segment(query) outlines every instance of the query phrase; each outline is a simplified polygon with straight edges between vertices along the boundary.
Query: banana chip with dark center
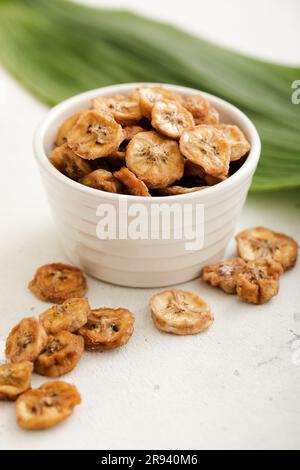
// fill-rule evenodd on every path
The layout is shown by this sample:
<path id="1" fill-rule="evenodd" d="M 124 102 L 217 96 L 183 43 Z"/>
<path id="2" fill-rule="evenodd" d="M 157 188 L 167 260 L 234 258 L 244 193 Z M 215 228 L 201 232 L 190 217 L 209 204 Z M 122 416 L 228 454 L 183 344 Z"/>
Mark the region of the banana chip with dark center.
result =
<path id="1" fill-rule="evenodd" d="M 32 362 L 27 361 L 17 362 L 18 363 L 6 364 L 0 365 L 0 400 L 14 400 L 21 394 L 30 388 L 31 382 L 31 378 L 33 367 Z"/>

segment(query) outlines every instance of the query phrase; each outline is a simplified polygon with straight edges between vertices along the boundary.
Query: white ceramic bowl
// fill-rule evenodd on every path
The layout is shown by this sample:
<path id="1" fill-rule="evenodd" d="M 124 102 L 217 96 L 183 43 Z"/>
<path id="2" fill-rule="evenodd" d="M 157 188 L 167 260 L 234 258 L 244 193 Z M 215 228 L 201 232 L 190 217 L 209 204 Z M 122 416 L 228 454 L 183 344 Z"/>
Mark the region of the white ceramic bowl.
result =
<path id="1" fill-rule="evenodd" d="M 109 193 L 84 186 L 63 175 L 50 163 L 48 158 L 52 149 L 57 129 L 64 119 L 79 110 L 89 107 L 90 100 L 97 96 L 107 96 L 118 93 L 126 93 L 142 84 L 135 83 L 111 86 L 86 92 L 64 101 L 51 110 L 35 134 L 34 143 L 34 150 L 59 236 L 67 256 L 73 264 L 83 269 L 87 274 L 111 283 L 134 287 L 159 287 L 188 281 L 198 276 L 203 265 L 221 260 L 225 249 L 234 232 L 237 220 L 246 198 L 260 155 L 260 140 L 256 128 L 243 112 L 220 98 L 201 92 L 219 112 L 222 122 L 239 125 L 251 144 L 251 150 L 246 161 L 236 173 L 226 180 L 205 190 L 176 196 L 145 198 Z M 100 240 L 96 234 L 96 228 L 99 218 L 95 212 L 100 203 L 114 205 L 118 213 L 120 200 L 127 201 L 129 207 L 137 202 L 149 205 L 155 203 L 204 204 L 204 247 L 196 251 L 186 251 L 186 240 L 143 240 L 121 239 Z M 179 86 L 163 85 L 167 88 L 184 96 L 200 93 L 196 90 Z"/>

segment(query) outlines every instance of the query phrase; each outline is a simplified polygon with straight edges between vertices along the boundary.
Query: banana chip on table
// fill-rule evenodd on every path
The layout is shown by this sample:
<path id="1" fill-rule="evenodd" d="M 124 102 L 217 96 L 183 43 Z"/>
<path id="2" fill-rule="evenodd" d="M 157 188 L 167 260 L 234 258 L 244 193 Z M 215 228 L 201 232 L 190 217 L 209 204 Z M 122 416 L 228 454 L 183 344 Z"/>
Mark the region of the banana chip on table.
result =
<path id="1" fill-rule="evenodd" d="M 251 262 L 246 261 L 239 257 L 235 257 L 221 262 L 217 264 L 204 267 L 202 273 L 202 279 L 215 287 L 219 287 L 229 294 L 237 294 L 240 299 L 249 303 L 260 304 L 265 303 L 278 293 L 279 289 L 279 278 L 283 272 L 281 264 L 276 262 L 271 259 L 261 259 Z"/>
<path id="2" fill-rule="evenodd" d="M 114 349 L 126 344 L 129 340 L 133 332 L 135 319 L 133 314 L 128 309 L 122 308 L 100 308 L 91 311 L 86 325 L 81 328 L 78 333 L 83 337 L 86 349 L 99 351 L 104 350 L 109 350 Z"/>
<path id="3" fill-rule="evenodd" d="M 88 111 L 82 113 L 77 122 L 68 133 L 67 139 L 67 143 L 74 153 L 82 158 L 89 160 L 93 160 L 110 154 L 112 152 L 117 150 L 123 140 L 123 131 L 121 125 L 116 122 L 110 115 L 96 109 Z"/>
<path id="4" fill-rule="evenodd" d="M 148 188 L 163 188 L 170 185 L 182 177 L 184 168 L 184 159 L 179 150 L 177 142 L 168 138 L 160 136 L 157 132 L 153 131 L 139 133 L 132 138 L 128 145 L 126 153 L 126 165 L 136 176 L 146 184 Z"/>
<path id="5" fill-rule="evenodd" d="M 47 343 L 47 335 L 42 325 L 33 317 L 26 317 L 19 322 L 11 331 L 8 336 L 6 342 L 5 354 L 7 358 L 11 360 L 11 362 L 32 361 L 33 363 Z"/>
<path id="6" fill-rule="evenodd" d="M 237 281 L 237 277 L 239 273 L 245 270 L 247 263 L 242 259 L 238 257 L 234 257 L 229 259 L 213 265 L 205 266 L 202 272 L 202 279 L 206 282 L 210 283 L 213 287 L 219 287 L 225 292 L 229 294 L 236 294 Z"/>
<path id="7" fill-rule="evenodd" d="M 76 181 L 79 180 L 92 171 L 92 168 L 89 162 L 76 155 L 66 144 L 55 148 L 52 152 L 50 156 L 50 161 L 55 167 L 59 171 L 70 178 Z"/>
<path id="8" fill-rule="evenodd" d="M 114 173 L 114 176 L 127 188 L 127 192 L 132 195 L 139 196 L 149 197 L 151 196 L 145 183 L 137 178 L 134 173 L 131 172 L 128 168 L 124 167 L 121 168 L 121 169 Z"/>
<path id="9" fill-rule="evenodd" d="M 55 143 L 57 146 L 61 146 L 67 142 L 67 136 L 69 132 L 77 122 L 79 118 L 83 111 L 80 111 L 72 115 L 65 120 L 59 128 L 57 132 Z"/>
<path id="10" fill-rule="evenodd" d="M 180 141 L 180 150 L 185 157 L 193 163 L 200 166 L 206 174 L 217 177 L 222 177 L 227 175 L 229 169 L 230 157 L 230 146 L 221 131 L 212 126 L 206 125 L 200 125 L 184 131 L 181 136 Z"/>
<path id="11" fill-rule="evenodd" d="M 59 128 L 55 143 L 60 146 L 51 153 L 50 160 L 57 169 L 74 180 L 92 188 L 114 193 L 146 197 L 151 195 L 170 196 L 199 191 L 199 188 L 216 185 L 235 173 L 245 162 L 250 146 L 243 133 L 236 125 L 219 123 L 219 113 L 202 95 L 182 96 L 161 86 L 146 85 L 135 89 L 126 94 L 117 94 L 110 96 L 99 96 L 91 101 L 91 110 L 82 110 L 65 120 Z M 180 180 L 183 177 L 194 177 L 194 181 Z M 111 175 L 117 171 L 120 183 Z"/>
<path id="12" fill-rule="evenodd" d="M 87 322 L 88 315 L 90 312 L 90 307 L 87 299 L 83 298 L 71 298 L 62 303 L 63 304 L 56 305 L 48 309 L 39 316 L 39 320 L 48 334 L 55 334 L 61 331 L 75 332 Z"/>
<path id="13" fill-rule="evenodd" d="M 72 414 L 75 406 L 81 403 L 81 398 L 79 392 L 75 386 L 62 381 L 55 381 L 46 383 L 36 389 L 25 392 L 16 400 L 16 413 L 18 425 L 27 430 L 47 429 L 59 423 Z"/>
<path id="14" fill-rule="evenodd" d="M 192 114 L 185 108 L 179 103 L 175 101 L 156 101 L 152 109 L 151 118 L 151 123 L 154 128 L 159 132 L 171 138 L 175 139 L 179 139 L 185 129 L 194 126 L 194 120 Z"/>
<path id="15" fill-rule="evenodd" d="M 144 128 L 140 126 L 136 126 L 132 125 L 133 126 L 125 126 L 123 129 L 124 137 L 124 141 L 129 141 L 137 134 L 141 132 L 144 132 L 145 130 Z"/>
<path id="16" fill-rule="evenodd" d="M 246 269 L 240 272 L 237 276 L 237 283 L 236 290 L 239 298 L 249 303 L 258 304 L 263 304 L 267 302 L 279 292 L 279 278 L 283 271 L 281 264 L 271 260 L 258 260 L 254 262 L 248 262 L 246 265 Z"/>
<path id="17" fill-rule="evenodd" d="M 50 264 L 44 265 L 37 270 L 33 279 L 28 286 L 32 293 L 41 300 L 56 303 L 61 303 L 70 298 L 75 297 L 84 297 L 87 291 L 87 285 L 86 280 L 81 270 L 70 265 L 62 263 L 54 263 Z"/>
<path id="18" fill-rule="evenodd" d="M 261 258 L 268 259 L 272 259 L 280 263 L 284 270 L 291 268 L 296 264 L 298 252 L 298 245 L 294 239 L 281 233 L 276 232 L 264 227 L 254 227 L 240 232 L 236 237 L 238 255 L 247 261 L 253 261 Z"/>
<path id="19" fill-rule="evenodd" d="M 59 377 L 73 370 L 80 358 L 84 350 L 84 342 L 81 336 L 73 334 L 68 331 L 61 331 L 54 335 L 49 335 L 47 344 L 34 363 L 34 368 L 35 372 L 41 375 L 52 377 Z"/>
<path id="20" fill-rule="evenodd" d="M 209 306 L 205 301 L 193 293 L 181 290 L 166 290 L 154 295 L 150 301 L 150 306 L 154 323 L 158 329 L 165 332 L 180 335 L 195 334 L 206 330 L 212 323 L 214 319 Z"/>
<path id="21" fill-rule="evenodd" d="M 203 168 L 200 166 L 187 159 L 186 158 L 184 165 L 184 177 L 192 177 L 197 178 L 201 181 L 202 180 L 203 185 L 212 186 L 223 181 L 228 178 L 226 177 L 228 176 L 221 176 L 217 177 L 206 174 Z"/>
<path id="22" fill-rule="evenodd" d="M 236 125 L 220 124 L 217 127 L 223 134 L 227 141 L 230 145 L 231 150 L 230 157 L 230 161 L 234 161 L 238 160 L 246 154 L 250 149 L 250 145 L 243 133 Z"/>
<path id="23" fill-rule="evenodd" d="M 118 180 L 111 172 L 104 169 L 97 169 L 90 173 L 80 180 L 80 183 L 95 189 L 99 189 L 103 191 L 115 193 L 120 193 L 122 190 L 122 186 Z"/>
<path id="24" fill-rule="evenodd" d="M 109 97 L 102 97 L 96 98 L 92 100 L 92 108 L 96 109 L 100 107 L 100 108 L 107 107 L 109 111 L 117 122 L 122 125 L 126 125 L 126 126 L 134 124 L 140 121 L 143 117 L 139 103 L 138 99 L 120 94 Z"/>
<path id="25" fill-rule="evenodd" d="M 0 400 L 15 400 L 21 394 L 30 388 L 31 384 L 31 378 L 33 367 L 32 362 L 28 361 L 16 362 L 18 363 L 6 364 L 0 365 Z"/>
<path id="26" fill-rule="evenodd" d="M 184 101 L 183 106 L 191 113 L 194 119 L 196 125 L 202 124 L 217 125 L 219 122 L 219 114 L 215 108 L 201 95 L 194 95 L 187 97 Z"/>
<path id="27" fill-rule="evenodd" d="M 177 102 L 182 104 L 184 99 L 180 96 L 162 87 L 154 87 L 148 86 L 150 87 L 142 87 L 137 89 L 137 93 L 139 97 L 139 103 L 141 110 L 143 114 L 146 118 L 151 119 L 151 115 L 153 107 L 156 101 L 163 101 L 167 100 Z"/>

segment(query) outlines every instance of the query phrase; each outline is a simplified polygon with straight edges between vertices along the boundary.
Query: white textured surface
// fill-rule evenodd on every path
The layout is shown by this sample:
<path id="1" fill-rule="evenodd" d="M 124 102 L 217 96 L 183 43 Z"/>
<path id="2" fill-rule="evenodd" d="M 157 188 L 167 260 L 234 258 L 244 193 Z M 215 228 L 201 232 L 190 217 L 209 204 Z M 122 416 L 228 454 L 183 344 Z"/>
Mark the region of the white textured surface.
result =
<path id="1" fill-rule="evenodd" d="M 89 298 L 93 306 L 127 306 L 137 314 L 136 333 L 129 344 L 119 351 L 85 355 L 76 369 L 65 379 L 77 384 L 84 401 L 67 422 L 49 431 L 34 433 L 21 431 L 15 423 L 14 404 L 0 402 L 0 449 L 82 448 L 300 448 L 300 408 L 299 395 L 300 373 L 300 331 L 299 266 L 283 276 L 279 296 L 264 307 L 250 306 L 196 281 L 182 286 L 200 294 L 210 302 L 215 315 L 215 323 L 206 334 L 180 338 L 160 333 L 152 326 L 147 303 L 154 290 L 142 290 L 121 288 L 89 279 Z M 12 325 L 25 315 L 37 314 L 46 307 L 27 291 L 26 286 L 36 266 L 54 260 L 64 260 L 56 235 L 31 149 L 32 132 L 47 110 L 15 83 L 5 72 L 0 70 L 0 124 L 2 175 L 0 188 L 1 196 L 1 254 L 0 277 L 1 304 L 0 327 L 1 346 Z M 272 23 L 266 22 L 264 37 L 251 28 L 247 31 L 249 48 L 233 28 L 227 28 L 228 42 L 237 42 L 246 50 L 281 60 L 297 61 L 284 37 L 296 37 L 295 15 L 296 1 L 248 2 L 245 27 L 254 24 L 259 5 L 263 11 L 274 5 L 274 13 L 270 11 Z M 300 193 L 250 195 L 240 221 L 239 228 L 262 224 L 287 232 L 300 240 Z M 206 12 L 211 19 L 211 4 L 218 5 L 224 15 L 230 15 L 227 25 L 245 16 L 244 2 L 235 2 L 235 11 L 224 12 L 221 1 L 198 2 L 199 33 L 207 31 L 201 17 Z M 185 7 L 172 3 L 170 17 L 185 17 L 195 29 L 195 12 L 188 15 Z M 166 2 L 151 2 L 155 14 L 167 16 Z M 278 56 L 274 56 L 276 49 L 270 37 L 279 45 L 279 36 L 274 35 L 276 30 L 281 32 L 280 39 L 287 49 L 278 48 Z M 286 30 L 281 27 L 280 17 L 289 19 Z M 42 383 L 44 379 L 34 376 L 34 386 Z M 129 1 L 115 4 L 137 4 Z"/>

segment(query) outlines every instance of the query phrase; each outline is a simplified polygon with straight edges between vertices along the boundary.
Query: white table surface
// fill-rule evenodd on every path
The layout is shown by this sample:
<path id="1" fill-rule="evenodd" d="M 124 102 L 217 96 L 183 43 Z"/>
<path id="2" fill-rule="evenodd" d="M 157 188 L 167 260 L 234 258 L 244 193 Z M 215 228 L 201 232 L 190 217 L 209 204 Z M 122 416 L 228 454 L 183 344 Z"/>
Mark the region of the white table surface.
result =
<path id="1" fill-rule="evenodd" d="M 253 306 L 239 302 L 235 296 L 228 296 L 196 280 L 181 286 L 199 294 L 209 301 L 215 316 L 215 323 L 205 334 L 181 337 L 160 333 L 153 326 L 147 304 L 154 290 L 121 288 L 89 279 L 89 298 L 93 307 L 108 306 L 126 306 L 136 314 L 136 330 L 129 344 L 119 350 L 103 353 L 86 353 L 76 368 L 65 378 L 79 387 L 83 401 L 71 418 L 56 428 L 41 432 L 25 432 L 16 426 L 14 404 L 0 402 L 0 449 L 88 449 L 143 448 L 147 449 L 272 448 L 300 448 L 300 326 L 299 265 L 282 277 L 280 294 L 266 306 Z M 11 327 L 24 316 L 39 314 L 47 306 L 31 295 L 26 286 L 36 267 L 47 262 L 65 261 L 55 230 L 31 150 L 32 135 L 37 124 L 48 110 L 19 86 L 4 70 L 0 70 L 1 198 L 1 246 L 0 282 L 1 296 L 0 334 L 1 348 Z M 111 1 L 94 1 L 89 3 L 131 6 L 158 17 L 169 19 L 208 37 L 256 55 L 300 65 L 296 45 L 300 40 L 298 22 L 300 10 L 298 1 L 202 1 L 167 2 Z M 294 191 L 277 194 L 253 194 L 249 196 L 237 229 L 262 224 L 290 234 L 300 241 L 300 192 Z M 37 386 L 45 380 L 34 375 L 33 385 Z M 233 242 L 227 254 L 235 252 Z"/>

